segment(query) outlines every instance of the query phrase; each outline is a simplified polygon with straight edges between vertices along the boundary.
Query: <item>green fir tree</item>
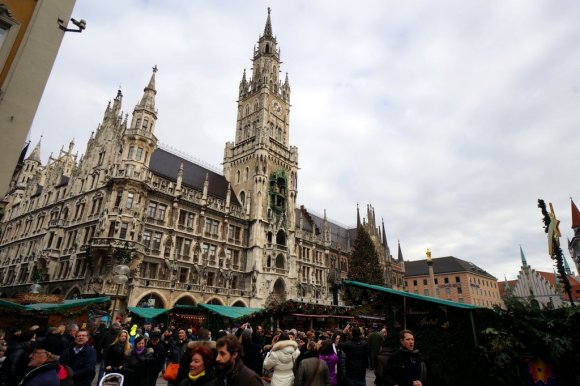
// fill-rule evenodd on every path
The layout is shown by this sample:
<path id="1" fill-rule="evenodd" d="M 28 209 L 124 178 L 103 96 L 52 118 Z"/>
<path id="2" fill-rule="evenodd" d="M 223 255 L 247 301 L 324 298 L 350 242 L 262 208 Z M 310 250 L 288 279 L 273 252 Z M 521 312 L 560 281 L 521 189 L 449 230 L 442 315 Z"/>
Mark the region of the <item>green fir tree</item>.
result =
<path id="1" fill-rule="evenodd" d="M 357 227 L 357 236 L 354 242 L 354 246 L 349 263 L 348 279 L 369 284 L 384 285 L 383 271 L 379 261 L 379 257 L 369 233 L 362 226 Z M 370 295 L 364 290 L 349 287 L 347 293 L 347 298 L 354 304 L 359 304 L 367 299 Z"/>

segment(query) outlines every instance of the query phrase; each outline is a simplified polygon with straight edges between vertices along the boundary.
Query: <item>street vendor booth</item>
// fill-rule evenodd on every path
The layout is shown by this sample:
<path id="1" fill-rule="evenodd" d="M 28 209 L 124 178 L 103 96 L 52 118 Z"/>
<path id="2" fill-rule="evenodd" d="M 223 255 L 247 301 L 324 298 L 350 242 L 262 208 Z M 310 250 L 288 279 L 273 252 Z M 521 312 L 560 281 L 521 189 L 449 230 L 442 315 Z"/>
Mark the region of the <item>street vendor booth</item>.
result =
<path id="1" fill-rule="evenodd" d="M 0 300 L 0 311 L 3 315 L 0 319 L 0 328 L 8 328 L 17 326 L 22 327 L 27 327 L 35 324 L 53 326 L 70 322 L 74 322 L 80 325 L 87 324 L 94 319 L 98 319 L 101 315 L 105 314 L 110 304 L 110 297 L 94 297 L 96 298 L 68 299 L 53 303 L 39 303 L 21 304 L 17 301 L 22 301 L 27 302 L 31 300 L 14 299 L 14 301 L 4 300 Z"/>
<path id="2" fill-rule="evenodd" d="M 242 319 L 248 315 L 261 311 L 260 308 L 226 306 L 211 304 L 199 304 L 195 306 L 187 305 L 176 305 L 170 312 L 171 323 L 177 325 L 189 325 L 198 328 L 202 326 L 214 331 L 230 327 L 237 319 Z"/>
<path id="3" fill-rule="evenodd" d="M 295 328 L 304 331 L 311 329 L 332 329 L 336 327 L 341 327 L 356 318 L 352 314 L 353 307 L 338 306 L 308 303 L 293 300 L 289 300 L 279 304 L 272 304 L 266 308 L 247 317 L 246 319 L 254 321 L 255 324 L 261 324 L 265 329 L 288 328 Z"/>

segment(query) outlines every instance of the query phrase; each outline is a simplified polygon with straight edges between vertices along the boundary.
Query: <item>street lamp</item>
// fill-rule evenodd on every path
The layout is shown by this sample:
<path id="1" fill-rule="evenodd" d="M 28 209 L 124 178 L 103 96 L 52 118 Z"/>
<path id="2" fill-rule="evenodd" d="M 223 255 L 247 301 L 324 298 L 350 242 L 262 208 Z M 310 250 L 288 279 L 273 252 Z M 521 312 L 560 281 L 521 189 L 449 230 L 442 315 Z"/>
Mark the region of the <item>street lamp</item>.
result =
<path id="1" fill-rule="evenodd" d="M 116 294 L 113 305 L 113 311 L 112 309 L 110 324 L 114 321 L 117 304 L 121 285 L 125 284 L 128 280 L 128 275 L 131 269 L 127 265 L 119 264 L 114 267 L 113 270 L 114 275 L 112 279 L 115 284 L 117 285 Z"/>

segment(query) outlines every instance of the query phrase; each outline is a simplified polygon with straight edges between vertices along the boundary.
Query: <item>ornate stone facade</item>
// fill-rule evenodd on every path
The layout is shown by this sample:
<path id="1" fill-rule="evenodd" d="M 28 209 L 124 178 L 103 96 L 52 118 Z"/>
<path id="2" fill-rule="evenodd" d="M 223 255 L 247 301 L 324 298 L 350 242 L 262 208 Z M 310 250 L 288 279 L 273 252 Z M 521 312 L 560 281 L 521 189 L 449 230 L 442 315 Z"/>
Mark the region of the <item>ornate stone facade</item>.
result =
<path id="1" fill-rule="evenodd" d="M 122 307 L 146 304 L 167 308 L 180 304 L 212 303 L 225 305 L 260 306 L 290 298 L 327 304 L 341 301 L 337 293 L 338 283 L 346 276 L 354 229 L 338 225 L 301 207 L 296 208 L 298 161 L 298 149 L 289 144 L 290 85 L 287 74 L 283 83 L 279 78 L 280 54 L 268 14 L 265 28 L 253 55 L 253 72 L 249 80 L 244 72 L 239 88 L 238 115 L 234 142 L 225 145 L 223 175 L 208 169 L 160 147 L 154 132 L 158 117 L 156 107 L 155 68 L 140 103 L 134 107 L 131 119 L 121 111 L 122 97 L 121 91 L 107 107 L 102 121 L 88 141 L 86 152 L 80 159 L 73 153 L 74 142 L 43 166 L 40 160 L 40 143 L 18 169 L 5 200 L 5 214 L 0 225 L 0 280 L 3 292 L 9 295 L 25 291 L 34 281 L 42 284 L 48 293 L 61 293 L 68 298 L 76 296 L 107 295 L 119 298 Z M 125 257 L 131 258 L 129 283 L 119 286 L 112 281 L 112 267 Z M 381 249 L 386 276 L 392 259 L 388 247 Z M 375 237 L 377 246 L 387 243 L 382 227 L 383 239 Z M 400 271 L 395 282 L 401 283 Z"/>

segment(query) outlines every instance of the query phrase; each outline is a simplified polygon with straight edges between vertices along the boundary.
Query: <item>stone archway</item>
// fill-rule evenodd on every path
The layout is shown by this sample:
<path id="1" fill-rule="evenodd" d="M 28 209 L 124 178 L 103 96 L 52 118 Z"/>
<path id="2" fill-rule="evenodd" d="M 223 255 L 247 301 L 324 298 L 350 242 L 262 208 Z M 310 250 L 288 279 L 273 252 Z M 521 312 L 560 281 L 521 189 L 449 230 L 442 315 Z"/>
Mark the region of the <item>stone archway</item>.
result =
<path id="1" fill-rule="evenodd" d="M 219 305 L 225 305 L 223 301 L 219 298 L 215 297 L 210 299 L 206 302 L 206 304 Z"/>
<path id="2" fill-rule="evenodd" d="M 246 303 L 242 300 L 240 299 L 236 301 L 232 304 L 232 307 L 247 307 Z"/>
<path id="3" fill-rule="evenodd" d="M 64 297 L 67 299 L 80 299 L 81 297 L 81 292 L 79 288 L 77 287 L 73 287 L 72 289 L 68 291 L 67 295 Z"/>
<path id="4" fill-rule="evenodd" d="M 196 306 L 197 304 L 196 300 L 191 295 L 185 294 L 179 298 L 174 302 L 174 306 L 177 305 L 183 305 L 192 306 Z"/>
<path id="5" fill-rule="evenodd" d="M 138 300 L 135 306 L 140 307 L 167 308 L 167 302 L 165 298 L 160 294 L 156 292 L 152 291 L 145 294 Z"/>

